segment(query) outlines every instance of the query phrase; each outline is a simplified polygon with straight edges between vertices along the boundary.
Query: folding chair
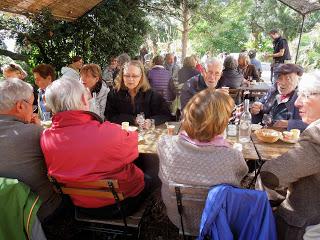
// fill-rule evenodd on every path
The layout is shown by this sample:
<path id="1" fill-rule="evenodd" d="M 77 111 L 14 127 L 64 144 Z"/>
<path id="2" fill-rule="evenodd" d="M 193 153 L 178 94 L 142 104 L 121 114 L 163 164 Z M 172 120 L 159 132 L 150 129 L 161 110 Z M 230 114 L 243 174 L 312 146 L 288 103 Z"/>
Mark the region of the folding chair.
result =
<path id="1" fill-rule="evenodd" d="M 145 214 L 146 205 L 146 201 L 143 202 L 140 207 L 134 214 L 130 216 L 126 216 L 126 214 L 121 206 L 121 201 L 125 198 L 124 194 L 119 189 L 119 185 L 118 180 L 113 179 L 109 179 L 86 182 L 68 182 L 68 188 L 65 184 L 57 182 L 55 178 L 51 176 L 48 176 L 50 181 L 54 184 L 57 192 L 61 194 L 72 195 L 79 195 L 83 196 L 114 199 L 122 215 L 122 219 L 107 219 L 95 218 L 86 214 L 81 212 L 81 208 L 75 206 L 75 219 L 80 222 L 89 224 L 80 227 L 84 230 L 87 230 L 95 232 L 100 232 L 107 233 L 115 235 L 123 235 L 129 238 L 139 239 L 140 235 L 141 222 Z"/>
<path id="2" fill-rule="evenodd" d="M 210 188 L 203 186 L 195 186 L 180 184 L 175 184 L 169 183 L 169 189 L 171 196 L 175 196 L 177 204 L 177 209 L 178 209 L 177 213 L 180 219 L 180 225 L 179 232 L 183 237 L 184 240 L 197 236 L 199 232 L 192 229 L 189 229 L 191 225 L 197 225 L 197 228 L 200 224 L 202 211 L 204 207 L 207 194 Z M 185 220 L 189 220 L 187 214 L 189 210 L 195 211 L 197 216 L 196 219 L 192 219 L 193 223 L 189 225 Z"/>

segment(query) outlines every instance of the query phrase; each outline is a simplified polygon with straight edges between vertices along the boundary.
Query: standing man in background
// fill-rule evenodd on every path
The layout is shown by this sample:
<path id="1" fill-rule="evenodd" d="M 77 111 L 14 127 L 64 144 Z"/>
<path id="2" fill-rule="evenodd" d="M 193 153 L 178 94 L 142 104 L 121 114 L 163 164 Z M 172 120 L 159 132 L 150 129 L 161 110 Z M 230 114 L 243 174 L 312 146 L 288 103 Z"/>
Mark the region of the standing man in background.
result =
<path id="1" fill-rule="evenodd" d="M 274 29 L 269 32 L 269 36 L 273 39 L 273 53 L 271 54 L 266 54 L 266 57 L 272 57 L 273 61 L 271 65 L 271 82 L 274 82 L 273 79 L 277 79 L 279 77 L 274 74 L 275 72 L 274 70 L 281 64 L 285 63 L 285 60 L 291 60 L 291 57 L 287 41 L 286 39 L 282 37 L 277 29 Z"/>
<path id="2" fill-rule="evenodd" d="M 175 58 L 174 54 L 170 53 L 167 53 L 165 57 L 165 62 L 164 66 L 170 73 L 175 84 L 176 83 L 178 82 L 178 75 L 179 67 L 175 62 Z"/>

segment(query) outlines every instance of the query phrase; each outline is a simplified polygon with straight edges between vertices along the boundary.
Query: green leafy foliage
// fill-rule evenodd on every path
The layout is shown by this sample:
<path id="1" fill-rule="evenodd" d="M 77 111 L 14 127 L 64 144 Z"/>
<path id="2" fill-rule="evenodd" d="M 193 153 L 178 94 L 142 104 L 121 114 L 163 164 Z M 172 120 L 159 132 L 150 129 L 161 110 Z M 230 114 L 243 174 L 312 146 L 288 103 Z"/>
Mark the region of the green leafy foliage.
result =
<path id="1" fill-rule="evenodd" d="M 212 0 L 202 5 L 201 9 L 197 17 L 199 20 L 191 32 L 190 36 L 193 45 L 196 51 L 202 54 L 209 50 L 214 53 L 225 52 L 238 52 L 243 49 L 250 36 L 249 27 L 247 26 L 248 10 L 252 4 L 251 1 L 226 1 Z"/>

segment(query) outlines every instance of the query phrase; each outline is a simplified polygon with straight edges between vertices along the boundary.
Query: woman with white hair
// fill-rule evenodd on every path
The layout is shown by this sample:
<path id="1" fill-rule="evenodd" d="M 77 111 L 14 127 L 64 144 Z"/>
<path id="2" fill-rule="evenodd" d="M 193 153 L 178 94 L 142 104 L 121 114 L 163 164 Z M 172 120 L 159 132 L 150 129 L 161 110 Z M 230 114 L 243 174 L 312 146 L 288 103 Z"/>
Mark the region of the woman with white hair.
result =
<path id="1" fill-rule="evenodd" d="M 144 173 L 134 163 L 138 156 L 138 136 L 137 132 L 129 132 L 122 130 L 120 125 L 114 124 L 107 121 L 102 123 L 101 118 L 97 118 L 96 114 L 89 112 L 88 93 L 83 84 L 74 79 L 60 79 L 55 81 L 47 87 L 45 95 L 47 104 L 54 114 L 52 120 L 52 127 L 43 131 L 41 139 L 41 146 L 43 150 L 49 174 L 56 178 L 58 182 L 66 183 L 71 182 L 77 182 L 90 181 L 113 178 L 119 181 L 120 190 L 126 196 L 125 200 L 128 214 L 135 209 L 141 201 L 141 197 L 146 191 L 144 177 Z M 118 209 L 113 199 L 87 197 L 71 195 L 71 199 L 75 205 L 84 208 L 89 211 L 89 214 L 95 215 L 100 214 L 105 217 L 111 214 L 119 214 Z"/>
<path id="2" fill-rule="evenodd" d="M 11 64 L 5 65 L 2 69 L 3 75 L 5 79 L 16 78 L 20 79 L 21 80 L 25 80 L 28 74 L 22 68 L 19 64 L 13 63 L 9 63 Z"/>
<path id="3" fill-rule="evenodd" d="M 302 120 L 309 125 L 300 136 L 298 143 L 294 148 L 281 156 L 271 161 L 267 161 L 263 166 L 261 170 L 261 179 L 258 183 L 259 188 L 266 187 L 269 192 L 269 196 L 278 196 L 273 190 L 287 188 L 283 201 L 275 212 L 277 221 L 278 239 L 302 239 L 305 232 L 308 236 L 308 231 L 312 231 L 315 225 L 320 223 L 320 104 L 320 70 L 312 73 L 303 75 L 302 79 L 299 84 L 298 97 L 295 104 L 299 111 Z M 320 234 L 318 233 L 317 237 L 312 239 L 320 239 Z M 271 199 L 275 201 L 280 199 Z M 264 184 L 259 186 L 260 183 Z"/>

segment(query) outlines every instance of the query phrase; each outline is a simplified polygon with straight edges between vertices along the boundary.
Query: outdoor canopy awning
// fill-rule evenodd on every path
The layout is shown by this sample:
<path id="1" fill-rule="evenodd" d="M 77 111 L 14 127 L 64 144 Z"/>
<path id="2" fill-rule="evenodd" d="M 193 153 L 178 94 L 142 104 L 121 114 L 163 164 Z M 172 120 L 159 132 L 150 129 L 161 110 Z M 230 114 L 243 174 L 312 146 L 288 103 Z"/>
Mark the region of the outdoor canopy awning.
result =
<path id="1" fill-rule="evenodd" d="M 27 15 L 31 13 L 36 13 L 40 11 L 45 8 L 48 8 L 52 13 L 55 18 L 63 20 L 72 21 L 77 19 L 89 11 L 103 0 L 74 0 L 70 1 L 66 0 L 0 0 L 0 10 L 2 11 L 20 14 Z"/>
<path id="2" fill-rule="evenodd" d="M 300 45 L 303 29 L 305 18 L 306 15 L 314 11 L 320 10 L 320 0 L 278 0 L 289 7 L 302 15 L 302 21 L 299 34 L 299 38 L 298 43 L 296 56 L 295 61 L 295 63 L 297 63 Z"/>
<path id="3" fill-rule="evenodd" d="M 298 12 L 302 15 L 305 15 L 313 11 L 320 10 L 320 1 L 318 0 L 278 0 L 281 2 L 294 10 Z"/>

